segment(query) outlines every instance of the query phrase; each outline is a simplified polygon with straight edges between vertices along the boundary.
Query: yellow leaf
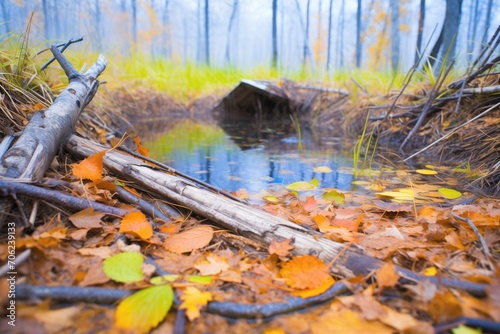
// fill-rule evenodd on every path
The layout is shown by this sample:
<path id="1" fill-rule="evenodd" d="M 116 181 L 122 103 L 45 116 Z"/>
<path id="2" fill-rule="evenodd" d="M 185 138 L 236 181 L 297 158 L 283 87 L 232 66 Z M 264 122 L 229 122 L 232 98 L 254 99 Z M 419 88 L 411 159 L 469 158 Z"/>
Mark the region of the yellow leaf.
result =
<path id="1" fill-rule="evenodd" d="M 439 188 L 438 191 L 444 198 L 449 199 L 451 200 L 456 199 L 462 196 L 462 193 L 453 189 L 447 188 Z"/>
<path id="2" fill-rule="evenodd" d="M 277 203 L 281 201 L 279 198 L 273 195 L 267 195 L 263 196 L 263 198 L 264 199 L 268 202 L 273 203 Z"/>
<path id="3" fill-rule="evenodd" d="M 437 268 L 434 266 L 430 266 L 432 267 L 428 267 L 423 270 L 422 275 L 427 276 L 436 276 L 437 272 Z"/>
<path id="4" fill-rule="evenodd" d="M 139 237 L 143 240 L 147 240 L 152 237 L 153 233 L 153 229 L 151 225 L 148 221 L 146 216 L 140 211 L 136 211 L 127 214 L 123 217 L 120 226 L 119 233 L 133 233 Z"/>
<path id="5" fill-rule="evenodd" d="M 426 169 L 418 169 L 416 170 L 415 171 L 415 172 L 423 175 L 434 175 L 438 174 L 438 172 L 434 170 Z"/>
<path id="6" fill-rule="evenodd" d="M 72 165 L 72 172 L 75 177 L 84 179 L 88 179 L 92 181 L 97 181 L 102 179 L 103 165 L 103 158 L 107 151 L 103 151 L 95 154 L 83 160 L 79 163 Z"/>
<path id="7" fill-rule="evenodd" d="M 296 192 L 312 190 L 316 188 L 318 186 L 312 182 L 300 181 L 298 182 L 292 183 L 286 186 L 286 190 L 287 189 L 291 191 L 296 191 Z"/>
<path id="8" fill-rule="evenodd" d="M 120 328 L 124 329 L 131 330 L 135 333 L 146 333 L 152 328 L 156 327 L 164 318 L 171 307 L 174 296 L 171 286 L 167 285 L 160 285 L 147 288 L 139 291 L 121 301 L 116 310 L 115 317 L 115 325 Z"/>
<path id="9" fill-rule="evenodd" d="M 189 230 L 176 234 L 169 236 L 168 239 L 164 242 L 164 246 L 166 250 L 179 254 L 189 252 L 196 249 L 202 248 L 209 244 L 212 239 L 213 235 L 213 230 L 210 226 L 204 225 L 200 225 Z"/>
<path id="10" fill-rule="evenodd" d="M 186 309 L 186 316 L 192 321 L 200 316 L 200 309 L 213 299 L 212 293 L 208 292 L 203 292 L 194 287 L 187 287 L 184 291 L 180 298 L 182 300 L 182 304 L 180 306 L 181 309 Z"/>
<path id="11" fill-rule="evenodd" d="M 321 166 L 313 168 L 314 172 L 321 173 L 331 173 L 332 171 L 332 169 L 326 166 Z"/>

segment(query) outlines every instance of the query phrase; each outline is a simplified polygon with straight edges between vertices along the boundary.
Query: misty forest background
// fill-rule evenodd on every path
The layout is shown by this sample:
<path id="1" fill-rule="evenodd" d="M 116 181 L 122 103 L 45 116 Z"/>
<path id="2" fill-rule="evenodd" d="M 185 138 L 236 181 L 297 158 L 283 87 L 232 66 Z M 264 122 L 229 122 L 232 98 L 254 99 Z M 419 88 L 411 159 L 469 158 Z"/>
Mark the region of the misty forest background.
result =
<path id="1" fill-rule="evenodd" d="M 437 69 L 442 59 L 450 60 L 456 58 L 456 68 L 466 68 L 500 23 L 500 14 L 495 10 L 500 0 L 238 0 L 81 0 L 1 0 L 0 5 L 0 31 L 4 40 L 12 32 L 24 32 L 33 13 L 30 35 L 31 46 L 41 48 L 81 36 L 86 40 L 75 48 L 105 53 L 108 58 L 138 54 L 155 59 L 166 59 L 179 64 L 204 64 L 214 67 L 228 67 L 244 69 L 259 67 L 276 69 L 278 75 L 296 72 L 314 74 L 321 77 L 329 77 L 337 71 L 347 71 L 359 68 L 380 71 L 396 70 L 405 72 L 421 58 L 420 65 L 431 63 Z"/>

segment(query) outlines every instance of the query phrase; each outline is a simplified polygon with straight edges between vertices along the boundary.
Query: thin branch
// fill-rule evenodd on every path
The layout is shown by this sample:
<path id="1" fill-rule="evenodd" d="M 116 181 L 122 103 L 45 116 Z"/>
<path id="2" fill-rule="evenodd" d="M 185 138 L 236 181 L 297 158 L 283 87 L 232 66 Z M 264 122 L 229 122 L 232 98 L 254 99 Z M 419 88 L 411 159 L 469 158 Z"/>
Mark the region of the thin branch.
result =
<path id="1" fill-rule="evenodd" d="M 487 262 L 491 270 L 495 270 L 495 266 L 494 268 L 492 261 L 491 263 L 491 256 L 492 256 L 486 243 L 486 242 L 473 222 L 468 218 L 464 218 L 455 214 L 451 211 L 451 215 L 456 219 L 467 223 L 471 228 L 478 238 L 482 246 L 484 255 Z"/>
<path id="2" fill-rule="evenodd" d="M 109 206 L 101 203 L 89 201 L 74 196 L 68 195 L 64 193 L 43 188 L 33 185 L 20 182 L 8 181 L 4 179 L 0 179 L 0 196 L 8 196 L 17 194 L 35 198 L 53 203 L 58 205 L 76 210 L 82 210 L 86 208 L 92 207 L 97 211 L 103 212 L 122 217 L 130 211 Z"/>

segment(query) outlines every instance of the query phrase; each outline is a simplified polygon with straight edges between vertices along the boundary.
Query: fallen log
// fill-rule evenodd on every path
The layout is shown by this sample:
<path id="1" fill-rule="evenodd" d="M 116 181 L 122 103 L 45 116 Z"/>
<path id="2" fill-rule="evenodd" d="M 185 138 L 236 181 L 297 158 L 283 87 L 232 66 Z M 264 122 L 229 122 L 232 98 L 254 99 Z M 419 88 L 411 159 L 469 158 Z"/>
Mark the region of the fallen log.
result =
<path id="1" fill-rule="evenodd" d="M 40 181 L 48 169 L 57 152 L 72 131 L 81 113 L 87 104 L 91 101 L 99 86 L 99 81 L 95 79 L 103 72 L 107 64 L 106 59 L 101 54 L 94 65 L 83 75 L 78 73 L 62 54 L 57 47 L 52 47 L 51 50 L 65 72 L 69 80 L 69 85 L 56 99 L 49 108 L 35 113 L 26 126 L 19 137 L 0 159 L 0 178 L 17 179 L 32 182 Z M 3 198 L 0 202 L 0 227 L 5 222 L 5 214 L 9 212 L 12 204 Z"/>
<path id="2" fill-rule="evenodd" d="M 314 255 L 327 263 L 335 261 L 334 265 L 330 267 L 332 273 L 345 277 L 349 277 L 357 275 L 366 275 L 381 267 L 385 262 L 367 256 L 360 247 L 354 245 L 348 248 L 344 245 L 325 238 L 319 233 L 270 214 L 252 205 L 235 201 L 231 199 L 198 186 L 193 182 L 168 173 L 137 158 L 132 156 L 73 135 L 69 139 L 65 146 L 66 150 L 77 157 L 87 157 L 99 152 L 106 150 L 103 161 L 107 170 L 121 178 L 135 183 L 143 189 L 161 197 L 166 198 L 192 210 L 196 213 L 209 219 L 224 228 L 261 243 L 268 245 L 274 240 L 280 241 L 293 238 L 295 247 L 293 255 Z M 404 279 L 411 281 L 427 280 L 433 283 L 466 290 L 478 296 L 484 295 L 485 285 L 434 277 L 421 276 L 410 270 L 396 267 L 396 272 Z"/>

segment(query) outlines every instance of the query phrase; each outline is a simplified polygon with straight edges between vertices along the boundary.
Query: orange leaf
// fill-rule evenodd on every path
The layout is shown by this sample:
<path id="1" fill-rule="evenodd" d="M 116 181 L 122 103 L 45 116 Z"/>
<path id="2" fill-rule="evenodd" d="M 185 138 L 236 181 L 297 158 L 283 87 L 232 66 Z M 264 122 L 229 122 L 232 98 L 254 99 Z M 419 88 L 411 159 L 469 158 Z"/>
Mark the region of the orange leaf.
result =
<path id="1" fill-rule="evenodd" d="M 189 252 L 193 250 L 198 249 L 204 247 L 209 244 L 212 239 L 213 235 L 213 230 L 210 226 L 204 225 L 200 225 L 189 230 L 176 234 L 172 235 L 164 242 L 164 246 L 166 250 L 179 254 Z"/>
<path id="2" fill-rule="evenodd" d="M 107 151 L 99 152 L 89 157 L 76 164 L 72 164 L 72 172 L 75 177 L 84 179 L 88 179 L 92 181 L 96 181 L 102 179 L 103 165 L 103 158 Z"/>
<path id="3" fill-rule="evenodd" d="M 280 271 L 281 276 L 286 279 L 286 282 L 290 287 L 298 289 L 311 289 L 316 288 L 321 285 L 330 278 L 326 264 L 316 257 L 308 255 L 303 255 L 295 258 L 285 263 Z"/>
<path id="4" fill-rule="evenodd" d="M 307 298 L 315 296 L 321 294 L 330 288 L 335 282 L 335 280 L 330 276 L 328 276 L 328 277 L 322 284 L 317 287 L 310 289 L 306 289 L 296 290 L 291 293 L 295 296 L 298 296 L 303 298 Z"/>
<path id="5" fill-rule="evenodd" d="M 293 244 L 295 240 L 292 238 L 281 241 L 272 240 L 268 249 L 269 254 L 276 254 L 281 257 L 285 257 L 289 255 L 291 250 L 293 250 L 295 246 Z"/>
<path id="6" fill-rule="evenodd" d="M 315 196 L 309 196 L 309 198 L 308 196 L 304 205 L 303 204 L 303 209 L 309 212 L 311 212 L 317 210 L 317 203 L 315 198 L 313 197 Z"/>
<path id="7" fill-rule="evenodd" d="M 96 211 L 92 208 L 87 208 L 76 213 L 69 217 L 72 224 L 79 228 L 101 228 L 101 219 L 106 213 Z"/>
<path id="8" fill-rule="evenodd" d="M 142 212 L 137 211 L 126 214 L 123 218 L 120 224 L 120 228 L 119 233 L 132 233 L 138 236 L 143 240 L 146 240 L 152 237 L 153 233 L 152 227 L 148 221 L 146 216 Z"/>
<path id="9" fill-rule="evenodd" d="M 394 266 L 391 262 L 384 264 L 382 267 L 377 270 L 376 275 L 377 282 L 380 288 L 388 287 L 392 287 L 393 286 L 398 282 L 399 276 L 396 272 Z"/>
<path id="10" fill-rule="evenodd" d="M 214 253 L 210 253 L 206 254 L 206 259 L 199 260 L 192 266 L 199 271 L 201 275 L 215 275 L 227 270 L 230 266 L 227 259 Z"/>
<path id="11" fill-rule="evenodd" d="M 132 139 L 135 143 L 137 147 L 137 152 L 142 155 L 146 157 L 150 156 L 149 155 L 149 150 L 143 146 L 142 147 L 140 137 L 136 137 Z"/>
<path id="12" fill-rule="evenodd" d="M 182 300 L 182 304 L 180 306 L 181 309 L 186 309 L 186 316 L 192 321 L 200 316 L 200 309 L 213 299 L 212 293 L 208 292 L 203 292 L 194 287 L 187 287 L 184 291 L 180 298 Z"/>

